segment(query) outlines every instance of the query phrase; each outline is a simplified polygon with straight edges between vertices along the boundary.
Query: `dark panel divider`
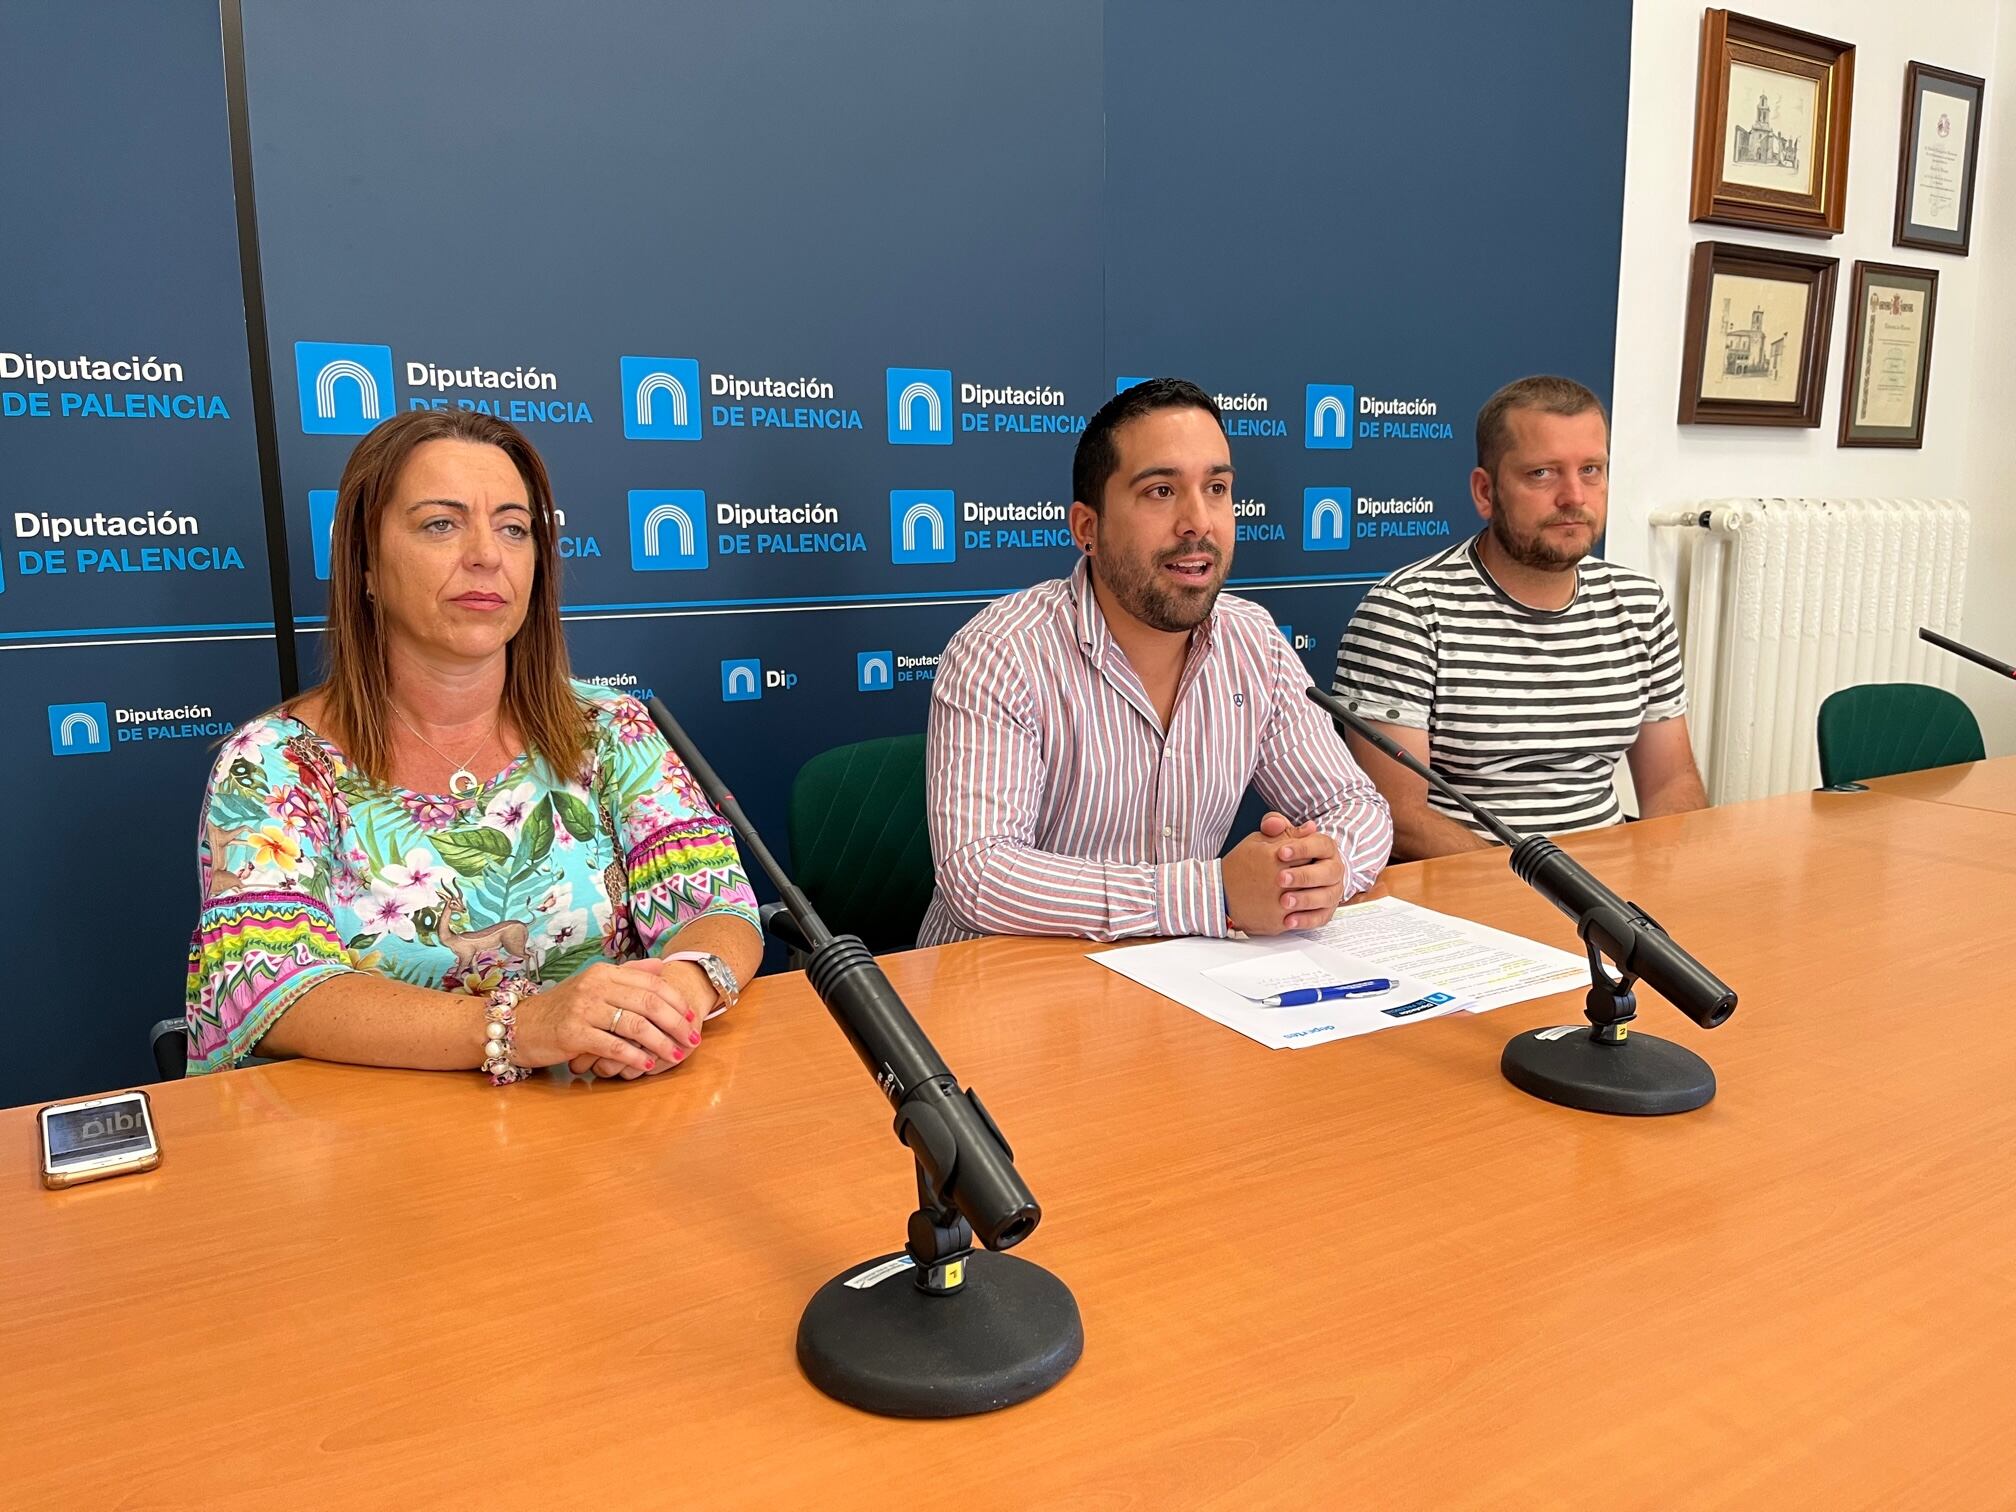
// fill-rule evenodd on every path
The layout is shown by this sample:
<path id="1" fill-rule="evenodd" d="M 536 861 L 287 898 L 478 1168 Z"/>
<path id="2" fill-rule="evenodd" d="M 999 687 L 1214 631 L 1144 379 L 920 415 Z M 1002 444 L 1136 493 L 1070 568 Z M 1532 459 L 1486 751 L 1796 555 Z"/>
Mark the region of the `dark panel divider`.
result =
<path id="1" fill-rule="evenodd" d="M 246 89 L 242 0 L 223 0 L 220 9 L 225 88 L 240 267 L 261 492 L 267 530 L 268 572 L 274 608 L 275 651 L 282 698 L 295 696 L 301 686 L 297 657 L 283 491 L 280 466 Z"/>

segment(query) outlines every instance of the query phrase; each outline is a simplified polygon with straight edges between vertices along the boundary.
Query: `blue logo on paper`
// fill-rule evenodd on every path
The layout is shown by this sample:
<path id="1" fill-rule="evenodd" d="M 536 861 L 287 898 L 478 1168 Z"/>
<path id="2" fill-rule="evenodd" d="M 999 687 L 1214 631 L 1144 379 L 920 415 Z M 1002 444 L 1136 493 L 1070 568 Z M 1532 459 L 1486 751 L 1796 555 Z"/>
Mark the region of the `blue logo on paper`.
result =
<path id="1" fill-rule="evenodd" d="M 955 503 L 953 490 L 892 490 L 890 499 L 891 559 L 894 564 L 949 563 L 956 559 Z"/>
<path id="2" fill-rule="evenodd" d="M 1116 379 L 1115 395 L 1125 393 L 1128 389 L 1151 380 L 1144 377 L 1137 377 L 1121 376 Z"/>
<path id="3" fill-rule="evenodd" d="M 701 439 L 702 395 L 697 359 L 621 356 L 620 363 L 623 393 L 624 435 L 630 439 L 692 441 Z"/>
<path id="4" fill-rule="evenodd" d="M 111 742 L 109 717 L 107 706 L 103 701 L 48 705 L 48 719 L 52 753 L 58 757 L 109 751 Z"/>
<path id="5" fill-rule="evenodd" d="M 1305 401 L 1305 449 L 1350 449 L 1353 443 L 1353 417 L 1355 410 L 1355 391 L 1352 385 L 1307 384 Z"/>
<path id="6" fill-rule="evenodd" d="M 1449 993 L 1434 993 L 1412 1002 L 1380 1010 L 1383 1014 L 1397 1018 L 1410 1016 L 1446 1005 L 1454 999 Z"/>
<path id="7" fill-rule="evenodd" d="M 864 692 L 889 691 L 893 686 L 893 651 L 884 650 L 857 653 L 857 691 Z"/>
<path id="8" fill-rule="evenodd" d="M 337 490 L 329 489 L 309 490 L 309 522 L 315 575 L 318 580 L 329 581 L 331 574 L 333 524 L 338 496 Z"/>
<path id="9" fill-rule="evenodd" d="M 1303 546 L 1305 550 L 1318 551 L 1348 550 L 1352 542 L 1351 517 L 1353 496 L 1350 488 L 1305 488 Z"/>
<path id="10" fill-rule="evenodd" d="M 699 570 L 709 565 L 706 525 L 706 498 L 702 490 L 630 490 L 628 494 L 631 558 L 634 571 Z"/>
<path id="11" fill-rule="evenodd" d="M 758 700 L 762 697 L 763 675 L 760 659 L 726 659 L 721 662 L 722 699 L 729 702 Z"/>
<path id="12" fill-rule="evenodd" d="M 952 441 L 953 404 L 951 371 L 892 367 L 886 369 L 886 390 L 888 414 L 888 441 L 893 444 L 920 445 L 949 445 Z"/>
<path id="13" fill-rule="evenodd" d="M 295 342 L 298 394 L 303 432 L 310 434 L 359 435 L 366 433 L 393 413 L 397 402 L 390 346 L 300 341 Z"/>

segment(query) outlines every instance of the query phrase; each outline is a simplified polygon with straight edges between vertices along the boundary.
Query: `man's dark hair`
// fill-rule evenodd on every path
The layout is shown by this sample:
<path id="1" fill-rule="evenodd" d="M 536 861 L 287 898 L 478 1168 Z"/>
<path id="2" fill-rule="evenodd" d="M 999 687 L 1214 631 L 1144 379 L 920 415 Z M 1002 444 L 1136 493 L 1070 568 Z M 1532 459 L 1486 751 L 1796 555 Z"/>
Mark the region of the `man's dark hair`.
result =
<path id="1" fill-rule="evenodd" d="M 1156 410 L 1189 407 L 1206 412 L 1222 425 L 1222 415 L 1211 395 L 1187 379 L 1157 378 L 1140 382 L 1113 397 L 1093 415 L 1076 446 L 1073 465 L 1073 498 L 1097 511 L 1103 510 L 1103 490 L 1120 463 L 1114 433 L 1124 424 Z"/>
<path id="2" fill-rule="evenodd" d="M 1569 378 L 1551 375 L 1534 375 L 1506 384 L 1490 397 L 1478 415 L 1476 427 L 1477 466 L 1496 480 L 1498 467 L 1512 440 L 1507 417 L 1514 409 L 1527 409 L 1560 416 L 1572 416 L 1594 411 L 1603 417 L 1607 438 L 1610 420 L 1600 398 L 1589 388 Z"/>

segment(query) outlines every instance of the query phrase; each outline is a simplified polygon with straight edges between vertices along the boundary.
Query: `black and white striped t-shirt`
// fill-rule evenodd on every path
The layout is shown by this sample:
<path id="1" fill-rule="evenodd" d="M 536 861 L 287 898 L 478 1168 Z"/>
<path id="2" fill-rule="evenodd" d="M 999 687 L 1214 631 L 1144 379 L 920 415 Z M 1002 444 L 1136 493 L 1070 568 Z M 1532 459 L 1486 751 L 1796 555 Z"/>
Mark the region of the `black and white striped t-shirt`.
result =
<path id="1" fill-rule="evenodd" d="M 1432 762 L 1457 788 L 1522 832 L 1559 833 L 1620 822 L 1612 774 L 1643 724 L 1682 716 L 1687 707 L 1675 624 L 1659 584 L 1646 576 L 1593 557 L 1579 563 L 1576 596 L 1564 610 L 1538 610 L 1519 604 L 1489 576 L 1472 539 L 1392 574 L 1368 593 L 1341 640 L 1333 689 L 1367 719 L 1427 730 Z M 1431 787 L 1430 807 L 1488 838 L 1484 829 Z"/>

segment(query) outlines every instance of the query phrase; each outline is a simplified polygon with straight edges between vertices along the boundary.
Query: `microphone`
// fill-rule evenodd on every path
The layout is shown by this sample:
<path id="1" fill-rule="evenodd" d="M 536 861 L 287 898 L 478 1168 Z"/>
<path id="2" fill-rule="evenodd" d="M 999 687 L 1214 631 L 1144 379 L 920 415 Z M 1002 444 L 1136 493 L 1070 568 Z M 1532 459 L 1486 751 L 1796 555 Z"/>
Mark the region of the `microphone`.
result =
<path id="1" fill-rule="evenodd" d="M 1659 1047 L 1653 1054 L 1667 1065 L 1630 1067 L 1641 1083 L 1647 1070 L 1657 1070 L 1666 1081 L 1633 1091 L 1613 1079 L 1590 1082 L 1588 1076 L 1626 1069 L 1603 1059 L 1570 1068 L 1575 1080 L 1561 1084 L 1562 1068 L 1532 1070 L 1524 1061 L 1537 1055 L 1523 1034 L 1508 1046 L 1503 1070 L 1517 1086 L 1566 1105 L 1610 1112 L 1675 1112 L 1698 1107 L 1714 1096 L 1713 1072 L 1692 1052 L 1644 1034 L 1631 1038 L 1624 1026 L 1635 1016 L 1634 982 L 1645 981 L 1704 1030 L 1726 1022 L 1737 1006 L 1737 994 L 1671 938 L 1644 909 L 1618 896 L 1550 838 L 1520 835 L 1350 709 L 1343 701 L 1311 684 L 1304 693 L 1333 719 L 1420 777 L 1472 815 L 1509 849 L 1512 872 L 1575 922 L 1589 956 L 1593 980 L 1588 1009 L 1595 1043 L 1618 1048 L 1629 1044 Z M 1608 957 L 1622 973 L 1622 981 L 1610 979 L 1599 958 Z M 1536 1043 L 1549 1046 L 1568 1043 L 1559 1036 Z"/>
<path id="2" fill-rule="evenodd" d="M 1922 626 L 1918 632 L 1921 639 L 1975 663 L 2001 676 L 2016 679 L 2016 667 L 1946 637 Z"/>
<path id="3" fill-rule="evenodd" d="M 1040 1222 L 1041 1208 L 1016 1171 L 1007 1144 L 975 1095 L 960 1091 L 954 1077 L 874 959 L 857 937 L 834 936 L 767 847 L 736 799 L 656 696 L 646 704 L 657 726 L 717 809 L 729 820 L 774 885 L 814 952 L 807 977 L 898 1114 L 898 1135 L 911 1147 L 935 1194 L 943 1194 L 990 1249 L 1006 1250 L 1027 1237 Z"/>
<path id="4" fill-rule="evenodd" d="M 910 1221 L 905 1253 L 917 1268 L 913 1288 L 885 1288 L 861 1277 L 902 1258 L 889 1256 L 839 1276 L 816 1295 L 800 1325 L 800 1362 L 821 1390 L 867 1410 L 902 1416 L 952 1416 L 1004 1406 L 1044 1391 L 1074 1365 L 1082 1348 L 1082 1331 L 1070 1292 L 1053 1275 L 1025 1262 L 969 1254 L 974 1235 L 991 1251 L 1006 1251 L 1028 1237 L 1041 1221 L 1041 1207 L 1015 1167 L 1009 1145 L 976 1093 L 960 1085 L 861 939 L 833 933 L 769 849 L 735 797 L 660 699 L 652 696 L 645 705 L 667 742 L 770 879 L 811 951 L 807 979 L 895 1110 L 895 1133 L 915 1157 L 920 1206 Z M 957 1316 L 915 1316 L 880 1299 L 907 1296 L 947 1297 L 971 1289 L 1003 1320 L 970 1306 Z"/>
<path id="5" fill-rule="evenodd" d="M 1702 1028 L 1716 1028 L 1735 1011 L 1737 995 L 1676 943 L 1642 908 L 1619 897 L 1553 841 L 1543 836 L 1522 836 L 1353 712 L 1341 700 L 1310 685 L 1306 694 L 1333 718 L 1424 779 L 1483 823 L 1510 850 L 1513 873 L 1578 924 L 1578 934 L 1631 977 L 1647 982 Z"/>

